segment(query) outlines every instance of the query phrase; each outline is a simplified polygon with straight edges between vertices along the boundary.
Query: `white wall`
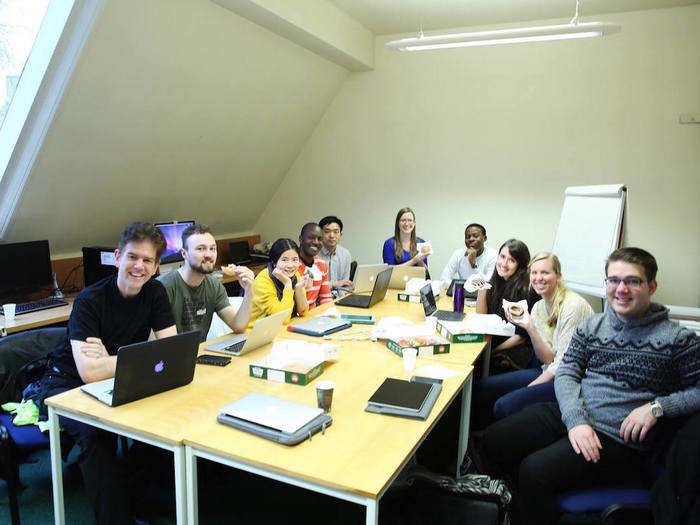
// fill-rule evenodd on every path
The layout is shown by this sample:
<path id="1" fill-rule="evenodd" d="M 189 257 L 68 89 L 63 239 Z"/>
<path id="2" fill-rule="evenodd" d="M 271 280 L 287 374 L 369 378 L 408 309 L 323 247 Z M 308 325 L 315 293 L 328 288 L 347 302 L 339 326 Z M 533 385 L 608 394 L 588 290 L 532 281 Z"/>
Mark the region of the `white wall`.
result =
<path id="1" fill-rule="evenodd" d="M 78 252 L 81 246 L 116 242 L 120 228 L 135 219 L 156 221 L 193 218 L 209 224 L 218 235 L 249 232 L 349 72 L 344 69 L 264 29 L 207 0 L 108 0 L 98 19 L 40 153 L 8 233 L 8 241 L 49 238 L 53 256 Z"/>
<path id="2" fill-rule="evenodd" d="M 679 113 L 700 111 L 700 6 L 696 6 L 618 14 L 598 17 L 622 25 L 622 33 L 601 39 L 473 48 L 406 54 L 386 50 L 383 43 L 393 38 L 377 38 L 374 72 L 350 74 L 255 226 L 265 239 L 298 235 L 300 224 L 332 212 L 346 222 L 344 243 L 361 263 L 379 261 L 383 240 L 392 234 L 395 212 L 406 204 L 416 209 L 419 235 L 431 240 L 438 252 L 429 263 L 433 272 L 440 273 L 451 251 L 462 244 L 464 226 L 473 220 L 486 224 L 491 245 L 497 246 L 511 235 L 527 241 L 532 253 L 552 246 L 566 185 L 627 183 L 630 197 L 629 244 L 645 247 L 657 256 L 660 265 L 658 301 L 697 306 L 700 300 L 700 210 L 700 125 L 679 125 Z"/>

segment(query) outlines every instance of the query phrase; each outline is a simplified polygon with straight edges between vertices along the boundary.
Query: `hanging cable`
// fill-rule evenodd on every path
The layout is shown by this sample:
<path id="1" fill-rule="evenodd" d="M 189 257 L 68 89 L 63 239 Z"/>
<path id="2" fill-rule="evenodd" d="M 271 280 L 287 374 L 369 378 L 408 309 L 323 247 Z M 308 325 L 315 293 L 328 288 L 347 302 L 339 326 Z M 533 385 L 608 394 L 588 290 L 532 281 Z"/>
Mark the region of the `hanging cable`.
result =
<path id="1" fill-rule="evenodd" d="M 575 10 L 575 14 L 573 18 L 570 20 L 570 24 L 575 25 L 577 25 L 579 21 L 579 0 L 576 0 Z"/>

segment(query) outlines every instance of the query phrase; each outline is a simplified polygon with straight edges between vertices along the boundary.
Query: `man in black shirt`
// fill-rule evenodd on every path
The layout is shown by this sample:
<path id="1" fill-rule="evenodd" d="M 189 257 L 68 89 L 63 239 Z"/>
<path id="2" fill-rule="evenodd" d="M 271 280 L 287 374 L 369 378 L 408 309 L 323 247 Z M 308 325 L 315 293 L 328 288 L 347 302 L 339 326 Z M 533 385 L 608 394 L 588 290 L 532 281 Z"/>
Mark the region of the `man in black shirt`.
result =
<path id="1" fill-rule="evenodd" d="M 172 336 L 177 333 L 166 291 L 160 282 L 152 278 L 158 268 L 160 257 L 165 248 L 165 241 L 161 232 L 150 223 L 135 222 L 122 230 L 115 256 L 118 273 L 102 280 L 81 291 L 76 298 L 68 324 L 67 339 L 58 345 L 50 356 L 47 371 L 35 390 L 35 400 L 43 413 L 46 409 L 43 399 L 83 384 L 114 377 L 117 351 L 121 346 L 146 340 L 152 330 L 156 338 Z M 60 426 L 80 447 L 79 463 L 84 477 L 85 487 L 94 509 L 98 524 L 113 524 L 132 523 L 126 473 L 116 456 L 116 435 L 71 419 L 60 418 Z"/>

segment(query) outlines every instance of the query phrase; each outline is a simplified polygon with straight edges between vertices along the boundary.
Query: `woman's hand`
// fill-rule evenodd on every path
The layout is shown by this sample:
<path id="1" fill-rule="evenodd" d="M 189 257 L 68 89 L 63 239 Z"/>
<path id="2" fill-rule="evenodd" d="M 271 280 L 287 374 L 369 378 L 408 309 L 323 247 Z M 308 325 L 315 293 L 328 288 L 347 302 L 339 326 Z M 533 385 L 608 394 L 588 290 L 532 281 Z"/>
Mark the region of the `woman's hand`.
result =
<path id="1" fill-rule="evenodd" d="M 302 277 L 297 283 L 295 287 L 297 289 L 301 287 L 308 289 L 313 285 L 313 281 L 309 273 L 305 273 Z"/>
<path id="2" fill-rule="evenodd" d="M 527 385 L 529 387 L 536 386 L 534 385 L 542 384 L 553 381 L 554 377 L 553 373 L 544 370 L 542 374 L 541 374 Z"/>
<path id="3" fill-rule="evenodd" d="M 291 288 L 292 282 L 289 276 L 279 268 L 276 267 L 271 274 L 276 278 L 281 282 L 282 282 L 285 288 Z"/>
<path id="4" fill-rule="evenodd" d="M 529 333 L 533 326 L 532 323 L 532 316 L 528 314 L 527 317 L 527 322 L 523 322 L 526 316 L 524 315 L 519 319 L 517 320 L 513 318 L 508 308 L 504 309 L 504 310 L 507 321 L 511 323 L 516 326 L 523 328 Z"/>
<path id="5" fill-rule="evenodd" d="M 424 265 L 424 262 L 428 254 L 424 254 L 419 252 L 410 260 L 410 264 L 414 266 L 419 266 Z"/>

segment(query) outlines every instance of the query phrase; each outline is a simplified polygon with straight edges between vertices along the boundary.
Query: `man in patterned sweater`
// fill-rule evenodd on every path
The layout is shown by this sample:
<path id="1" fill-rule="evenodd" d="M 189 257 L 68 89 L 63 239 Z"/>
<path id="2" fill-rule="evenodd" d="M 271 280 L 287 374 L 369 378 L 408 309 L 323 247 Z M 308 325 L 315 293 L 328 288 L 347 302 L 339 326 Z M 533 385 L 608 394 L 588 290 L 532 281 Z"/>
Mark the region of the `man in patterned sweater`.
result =
<path id="1" fill-rule="evenodd" d="M 308 273 L 312 281 L 312 285 L 306 288 L 307 301 L 310 309 L 322 304 L 333 300 L 331 289 L 328 267 L 325 262 L 318 254 L 322 246 L 322 231 L 318 224 L 313 222 L 305 224 L 302 228 L 299 238 L 299 252 L 300 264 L 298 270 L 301 276 Z"/>
<path id="2" fill-rule="evenodd" d="M 565 353 L 555 378 L 555 389 L 558 402 L 533 405 L 489 427 L 484 433 L 483 450 L 485 463 L 499 473 L 517 473 L 517 490 L 522 523 L 555 523 L 559 520 L 556 497 L 560 492 L 640 477 L 640 471 L 648 452 L 669 419 L 690 415 L 700 410 L 700 364 L 698 340 L 694 333 L 669 320 L 667 308 L 650 301 L 657 287 L 656 278 L 657 265 L 653 256 L 640 248 L 623 248 L 612 253 L 606 263 L 606 292 L 608 307 L 604 313 L 595 315 L 582 322 Z"/>

